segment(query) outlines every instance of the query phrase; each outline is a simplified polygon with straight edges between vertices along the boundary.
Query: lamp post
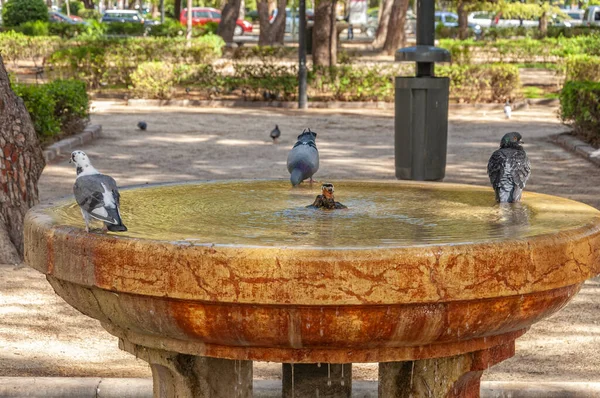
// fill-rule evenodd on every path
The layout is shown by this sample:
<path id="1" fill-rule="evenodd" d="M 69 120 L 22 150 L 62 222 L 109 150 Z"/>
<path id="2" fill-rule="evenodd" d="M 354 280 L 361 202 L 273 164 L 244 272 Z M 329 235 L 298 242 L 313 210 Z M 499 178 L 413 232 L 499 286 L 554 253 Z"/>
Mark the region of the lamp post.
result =
<path id="1" fill-rule="evenodd" d="M 395 86 L 395 174 L 398 179 L 415 180 L 442 180 L 445 174 L 447 143 L 448 117 L 449 78 L 435 77 L 434 62 L 450 62 L 450 55 L 448 51 L 434 46 L 435 30 L 435 0 L 417 0 L 417 41 L 416 46 L 400 49 L 396 52 L 395 59 L 400 62 L 416 62 L 416 77 L 396 77 Z"/>

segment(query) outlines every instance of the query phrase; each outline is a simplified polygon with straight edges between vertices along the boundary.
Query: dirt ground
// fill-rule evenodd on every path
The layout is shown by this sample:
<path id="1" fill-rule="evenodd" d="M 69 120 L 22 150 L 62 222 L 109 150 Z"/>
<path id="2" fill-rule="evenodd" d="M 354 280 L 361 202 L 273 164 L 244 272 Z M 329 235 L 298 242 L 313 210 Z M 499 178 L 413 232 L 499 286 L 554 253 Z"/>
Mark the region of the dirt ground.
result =
<path id="1" fill-rule="evenodd" d="M 115 177 L 121 186 L 136 184 L 195 179 L 288 178 L 285 164 L 287 153 L 303 128 L 310 127 L 317 132 L 321 163 L 317 179 L 334 182 L 339 178 L 368 179 L 394 179 L 393 134 L 393 112 L 372 110 L 339 112 L 328 110 L 314 110 L 304 113 L 292 110 L 149 108 L 131 108 L 106 102 L 95 102 L 92 123 L 103 125 L 104 137 L 83 147 L 99 170 Z M 0 266 L 0 376 L 91 376 L 150 377 L 146 363 L 118 350 L 117 340 L 102 329 L 98 322 L 80 314 L 57 297 L 42 275 L 27 267 Z M 600 173 L 597 167 L 549 142 L 547 136 L 568 130 L 558 122 L 555 109 L 540 107 L 514 112 L 512 120 L 505 120 L 500 109 L 494 111 L 471 108 L 451 111 L 447 175 L 446 181 L 488 185 L 485 164 L 504 133 L 517 130 L 524 136 L 533 171 L 527 189 L 573 198 L 600 208 Z M 532 327 L 529 333 L 517 341 L 517 355 L 491 369 L 483 376 L 488 380 L 540 380 L 599 381 L 600 366 L 600 279 L 587 282 L 582 290 L 564 310 Z M 66 159 L 46 167 L 40 183 L 40 192 L 43 202 L 71 194 L 75 171 Z M 273 378 L 280 376 L 280 364 L 255 363 L 255 378 Z M 355 379 L 377 379 L 377 364 L 356 364 L 353 370 Z M 275 124 L 279 125 L 283 135 L 278 146 L 271 143 L 268 134 Z M 139 120 L 147 121 L 149 127 L 145 133 L 135 128 Z"/>

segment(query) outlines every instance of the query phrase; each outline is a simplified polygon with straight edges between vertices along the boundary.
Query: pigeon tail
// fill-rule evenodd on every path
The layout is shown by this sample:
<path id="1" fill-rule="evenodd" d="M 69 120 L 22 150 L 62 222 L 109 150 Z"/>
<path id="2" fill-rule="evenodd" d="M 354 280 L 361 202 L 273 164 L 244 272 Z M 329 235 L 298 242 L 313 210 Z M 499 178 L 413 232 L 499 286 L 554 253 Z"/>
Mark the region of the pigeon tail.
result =
<path id="1" fill-rule="evenodd" d="M 108 230 L 112 232 L 125 232 L 127 231 L 127 227 L 121 223 L 117 225 L 109 224 L 110 223 L 105 223 L 107 227 Z"/>
<path id="2" fill-rule="evenodd" d="M 304 175 L 303 171 L 299 168 L 295 168 L 291 173 L 291 175 L 290 180 L 293 186 L 295 186 L 301 183 L 304 179 Z"/>

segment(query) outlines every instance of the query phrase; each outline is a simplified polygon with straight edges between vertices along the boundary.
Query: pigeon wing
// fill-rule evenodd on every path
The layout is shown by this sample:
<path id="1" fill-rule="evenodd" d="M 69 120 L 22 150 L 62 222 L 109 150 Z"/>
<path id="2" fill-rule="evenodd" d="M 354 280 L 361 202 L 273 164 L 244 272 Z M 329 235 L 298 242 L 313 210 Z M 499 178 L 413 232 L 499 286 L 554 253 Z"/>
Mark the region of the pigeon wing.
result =
<path id="1" fill-rule="evenodd" d="M 76 201 L 81 208 L 95 218 L 102 221 L 112 224 L 121 224 L 119 211 L 120 197 L 115 180 L 109 176 L 98 174 L 96 175 L 85 176 L 77 178 L 73 189 Z"/>
<path id="2" fill-rule="evenodd" d="M 497 188 L 500 184 L 500 180 L 504 174 L 505 165 L 507 158 L 506 154 L 501 150 L 496 150 L 491 156 L 488 163 L 488 175 L 493 188 Z"/>
<path id="3" fill-rule="evenodd" d="M 514 183 L 518 185 L 522 189 L 524 188 L 528 179 L 530 175 L 531 171 L 530 163 L 525 151 L 521 150 L 515 152 L 513 155 L 508 158 L 508 163 L 509 161 L 511 166 L 510 168 L 512 172 L 511 173 Z"/>

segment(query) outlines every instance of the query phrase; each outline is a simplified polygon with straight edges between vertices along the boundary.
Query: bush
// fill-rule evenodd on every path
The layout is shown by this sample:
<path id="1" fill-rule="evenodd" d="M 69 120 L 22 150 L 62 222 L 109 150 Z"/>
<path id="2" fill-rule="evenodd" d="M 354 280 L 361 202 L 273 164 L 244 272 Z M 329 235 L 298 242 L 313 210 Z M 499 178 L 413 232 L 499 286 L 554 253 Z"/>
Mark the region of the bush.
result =
<path id="1" fill-rule="evenodd" d="M 72 38 L 89 32 L 91 28 L 83 24 L 72 24 L 59 22 L 55 22 L 48 25 L 49 34 L 62 37 L 63 38 Z"/>
<path id="2" fill-rule="evenodd" d="M 566 81 L 593 81 L 600 82 L 600 57 L 597 56 L 581 55 L 568 57 L 566 63 Z"/>
<path id="3" fill-rule="evenodd" d="M 78 16 L 84 19 L 89 20 L 93 20 L 98 21 L 102 18 L 102 14 L 98 11 L 94 9 L 91 9 L 81 8 L 77 13 Z"/>
<path id="4" fill-rule="evenodd" d="M 60 40 L 55 37 L 46 37 L 42 36 L 36 37 L 29 37 L 21 33 L 10 31 L 0 34 L 0 53 L 3 57 L 5 62 L 11 62 L 15 63 L 20 60 L 30 60 L 36 63 L 42 59 L 51 55 L 59 46 Z"/>
<path id="5" fill-rule="evenodd" d="M 4 25 L 10 27 L 14 27 L 30 21 L 42 21 L 47 22 L 49 19 L 48 9 L 44 0 L 8 0 L 4 5 L 2 11 L 2 20 Z"/>
<path id="6" fill-rule="evenodd" d="M 446 76 L 450 78 L 450 96 L 461 102 L 472 102 L 489 101 L 498 102 L 516 98 L 520 86 L 519 71 L 517 67 L 512 65 L 461 65 L 439 66 L 435 68 L 439 76 Z"/>
<path id="7" fill-rule="evenodd" d="M 600 82 L 580 81 L 567 81 L 561 91 L 560 100 L 560 116 L 563 122 L 571 122 L 577 135 L 581 136 L 587 141 L 596 145 L 600 144 Z"/>
<path id="8" fill-rule="evenodd" d="M 138 98 L 150 98 L 167 99 L 171 97 L 172 91 L 175 81 L 175 74 L 172 65 L 162 62 L 145 62 L 140 64 L 131 76 L 132 86 L 132 94 Z"/>
<path id="9" fill-rule="evenodd" d="M 30 21 L 22 24 L 18 27 L 18 31 L 28 36 L 49 36 L 49 23 L 42 21 Z"/>
<path id="10" fill-rule="evenodd" d="M 85 8 L 84 4 L 82 3 L 83 2 L 70 0 L 69 3 L 69 10 L 71 15 L 79 15 L 79 12 Z M 64 2 L 61 8 L 61 12 L 64 14 L 67 14 L 67 11 L 66 2 Z"/>
<path id="11" fill-rule="evenodd" d="M 35 130 L 42 143 L 47 143 L 53 141 L 55 137 L 62 134 L 66 135 L 79 132 L 85 125 L 88 114 L 89 100 L 83 83 L 75 81 L 64 81 L 58 80 L 51 83 L 42 85 L 13 84 L 13 91 L 22 98 L 29 113 L 30 113 Z"/>
<path id="12" fill-rule="evenodd" d="M 146 27 L 141 23 L 125 22 L 127 23 L 106 23 L 106 34 L 113 35 L 136 36 L 142 36 L 146 31 Z"/>

